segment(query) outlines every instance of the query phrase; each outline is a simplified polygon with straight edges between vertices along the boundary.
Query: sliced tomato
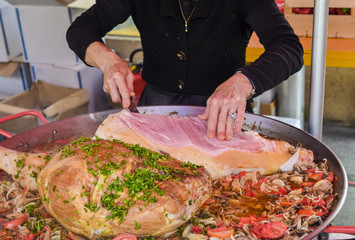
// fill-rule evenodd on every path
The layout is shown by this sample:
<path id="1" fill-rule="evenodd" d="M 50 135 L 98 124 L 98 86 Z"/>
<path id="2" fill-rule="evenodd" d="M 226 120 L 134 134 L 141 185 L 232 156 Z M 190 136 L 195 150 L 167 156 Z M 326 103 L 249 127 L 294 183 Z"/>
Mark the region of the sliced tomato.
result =
<path id="1" fill-rule="evenodd" d="M 22 225 L 27 218 L 27 214 L 25 213 L 23 216 L 17 219 L 13 220 L 9 222 L 3 222 L 3 224 L 4 228 L 8 229 L 12 229 L 14 230 L 20 225 Z"/>
<path id="2" fill-rule="evenodd" d="M 207 230 L 207 234 L 208 236 L 217 238 L 222 239 L 227 238 L 231 238 L 231 237 L 234 233 L 234 229 L 229 227 L 221 227 L 217 228 L 211 229 L 209 227 Z"/>
<path id="3" fill-rule="evenodd" d="M 252 231 L 258 238 L 263 239 L 276 239 L 281 237 L 284 235 L 288 228 L 286 224 L 282 222 L 279 222 L 263 223 L 260 222 L 253 225 Z"/>
<path id="4" fill-rule="evenodd" d="M 112 239 L 113 240 L 137 240 L 137 237 L 135 235 L 131 234 L 121 234 Z"/>
<path id="5" fill-rule="evenodd" d="M 192 232 L 197 234 L 201 234 L 203 231 L 203 229 L 199 226 L 197 226 L 193 225 L 191 229 Z"/>

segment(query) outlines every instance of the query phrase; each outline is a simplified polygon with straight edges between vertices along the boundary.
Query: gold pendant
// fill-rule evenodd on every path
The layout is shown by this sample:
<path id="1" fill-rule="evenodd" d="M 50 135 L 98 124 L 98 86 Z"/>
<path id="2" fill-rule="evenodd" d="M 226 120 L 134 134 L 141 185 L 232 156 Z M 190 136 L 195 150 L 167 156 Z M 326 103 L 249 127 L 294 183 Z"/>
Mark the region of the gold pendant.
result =
<path id="1" fill-rule="evenodd" d="M 188 32 L 187 23 L 185 20 L 185 32 Z"/>

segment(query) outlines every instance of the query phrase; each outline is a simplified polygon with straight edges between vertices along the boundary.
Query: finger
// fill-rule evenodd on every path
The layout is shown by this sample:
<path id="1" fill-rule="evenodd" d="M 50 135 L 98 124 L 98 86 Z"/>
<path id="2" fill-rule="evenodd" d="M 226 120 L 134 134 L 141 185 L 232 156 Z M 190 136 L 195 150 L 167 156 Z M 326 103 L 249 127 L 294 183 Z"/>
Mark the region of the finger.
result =
<path id="1" fill-rule="evenodd" d="M 130 96 L 135 96 L 134 87 L 134 75 L 130 70 L 129 73 L 128 73 L 126 78 L 128 91 L 129 91 Z"/>
<path id="2" fill-rule="evenodd" d="M 121 101 L 121 97 L 118 89 L 113 78 L 110 78 L 106 80 L 106 84 L 104 84 L 104 91 L 109 94 L 110 94 L 112 101 L 112 102 L 116 103 L 120 103 Z"/>
<path id="3" fill-rule="evenodd" d="M 204 120 L 208 120 L 208 116 L 210 111 L 210 102 L 208 98 L 206 105 L 206 107 L 204 113 L 200 114 L 197 115 L 199 119 Z"/>
<path id="4" fill-rule="evenodd" d="M 212 102 L 211 105 L 208 116 L 207 125 L 207 137 L 210 138 L 214 138 L 216 134 L 217 122 L 219 113 L 219 109 L 218 104 L 216 104 Z"/>
<path id="5" fill-rule="evenodd" d="M 123 108 L 128 108 L 130 104 L 130 95 L 129 91 L 127 87 L 125 76 L 126 75 L 120 74 L 118 79 L 116 81 L 119 91 L 119 92 L 121 96 L 122 104 Z"/>
<path id="6" fill-rule="evenodd" d="M 221 109 L 218 115 L 217 130 L 217 139 L 222 141 L 226 139 L 226 131 L 227 121 L 228 116 L 227 116 L 229 112 L 229 107 L 224 105 Z"/>
<path id="7" fill-rule="evenodd" d="M 229 114 L 232 114 L 237 112 L 237 107 L 236 105 L 231 107 L 229 113 L 227 117 L 226 132 L 226 140 L 230 141 L 231 140 L 232 140 L 234 132 L 235 120 L 233 118 L 229 117 Z"/>
<path id="8" fill-rule="evenodd" d="M 239 104 L 237 112 L 237 117 L 235 127 L 234 129 L 236 133 L 237 132 L 241 131 L 241 129 L 243 125 L 244 119 L 244 115 L 246 108 L 246 102 L 243 102 Z"/>

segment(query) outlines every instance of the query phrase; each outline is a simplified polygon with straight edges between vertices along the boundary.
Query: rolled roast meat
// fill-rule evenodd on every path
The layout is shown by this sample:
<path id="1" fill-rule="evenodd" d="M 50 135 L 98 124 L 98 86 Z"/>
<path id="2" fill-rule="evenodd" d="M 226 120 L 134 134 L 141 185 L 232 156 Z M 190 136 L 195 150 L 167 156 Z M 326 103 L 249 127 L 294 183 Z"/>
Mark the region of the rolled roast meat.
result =
<path id="1" fill-rule="evenodd" d="M 140 236 L 163 236 L 173 232 L 181 225 L 187 221 L 209 196 L 211 189 L 211 178 L 205 168 L 191 163 L 181 162 L 167 155 L 157 153 L 136 145 L 126 143 L 116 140 L 92 140 L 83 138 L 71 143 L 52 155 L 41 154 L 21 153 L 0 147 L 0 168 L 13 175 L 14 180 L 33 191 L 38 190 L 42 201 L 49 214 L 53 216 L 57 221 L 69 231 L 91 238 L 95 235 L 99 237 L 113 237 L 122 233 L 130 233 Z"/>

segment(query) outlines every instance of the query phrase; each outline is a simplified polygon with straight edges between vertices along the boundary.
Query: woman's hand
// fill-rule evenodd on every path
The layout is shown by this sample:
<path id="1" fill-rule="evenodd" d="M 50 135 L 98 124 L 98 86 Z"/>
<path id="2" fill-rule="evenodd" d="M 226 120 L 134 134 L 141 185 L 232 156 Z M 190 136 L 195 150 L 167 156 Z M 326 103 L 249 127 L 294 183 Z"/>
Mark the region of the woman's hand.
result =
<path id="1" fill-rule="evenodd" d="M 104 78 L 103 90 L 107 93 L 111 95 L 112 101 L 116 103 L 122 103 L 123 108 L 128 108 L 130 104 L 130 97 L 135 95 L 133 86 L 134 76 L 127 63 L 117 56 L 117 54 L 110 50 L 107 46 L 100 42 L 95 42 L 90 44 L 86 52 L 85 59 L 86 63 L 93 66 L 99 68 L 103 72 Z"/>
<path id="2" fill-rule="evenodd" d="M 204 113 L 198 116 L 200 119 L 207 120 L 207 135 L 209 138 L 213 138 L 217 135 L 217 139 L 222 140 L 231 140 L 233 136 L 234 131 L 239 132 L 242 127 L 244 119 L 244 113 L 246 109 L 246 102 L 249 96 L 251 96 L 253 88 L 247 77 L 241 73 L 237 73 L 231 77 L 226 81 L 216 88 L 215 92 L 211 95 L 207 101 L 206 109 Z M 234 113 L 238 114 L 235 120 L 229 115 Z"/>

